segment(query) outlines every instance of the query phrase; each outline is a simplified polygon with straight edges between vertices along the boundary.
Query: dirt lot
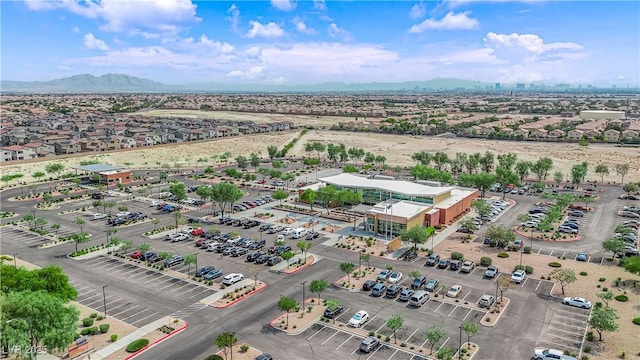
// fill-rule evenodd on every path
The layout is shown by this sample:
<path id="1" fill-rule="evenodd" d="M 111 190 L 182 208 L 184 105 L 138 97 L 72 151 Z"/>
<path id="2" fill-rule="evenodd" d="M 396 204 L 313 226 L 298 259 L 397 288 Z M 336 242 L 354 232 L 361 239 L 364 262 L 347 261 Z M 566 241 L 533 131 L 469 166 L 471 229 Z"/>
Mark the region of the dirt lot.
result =
<path id="1" fill-rule="evenodd" d="M 574 296 L 583 297 L 594 303 L 600 300 L 596 296 L 603 288 L 608 287 L 615 295 L 626 294 L 630 300 L 626 302 L 611 300 L 608 305 L 617 310 L 619 317 L 617 321 L 620 331 L 613 333 L 604 333 L 602 342 L 597 341 L 584 343 L 593 347 L 592 354 L 587 354 L 589 358 L 605 360 L 618 358 L 623 349 L 627 355 L 634 355 L 640 353 L 640 341 L 638 341 L 639 326 L 632 323 L 632 318 L 640 316 L 640 276 L 635 276 L 607 261 L 602 265 L 566 259 L 564 260 L 544 255 L 530 254 L 523 254 L 523 265 L 528 265 L 534 267 L 534 272 L 530 277 L 538 279 L 542 276 L 547 277 L 553 269 L 548 264 L 552 262 L 560 262 L 563 268 L 568 268 L 573 270 L 578 274 L 585 271 L 587 276 L 577 275 L 577 281 L 565 287 L 565 296 Z M 509 252 L 510 256 L 506 258 L 497 258 L 498 250 L 476 243 L 462 243 L 458 238 L 446 240 L 436 246 L 435 251 L 445 257 L 454 251 L 462 252 L 466 259 L 479 263 L 481 256 L 488 256 L 492 258 L 492 264 L 497 266 L 501 271 L 509 272 L 520 262 L 519 252 Z M 560 285 L 556 284 L 553 295 L 562 297 Z M 616 287 L 614 281 L 619 278 L 623 281 Z M 601 283 L 598 278 L 606 278 Z M 594 331 L 595 338 L 598 339 L 598 334 Z M 638 286 L 633 286 L 636 281 Z"/>

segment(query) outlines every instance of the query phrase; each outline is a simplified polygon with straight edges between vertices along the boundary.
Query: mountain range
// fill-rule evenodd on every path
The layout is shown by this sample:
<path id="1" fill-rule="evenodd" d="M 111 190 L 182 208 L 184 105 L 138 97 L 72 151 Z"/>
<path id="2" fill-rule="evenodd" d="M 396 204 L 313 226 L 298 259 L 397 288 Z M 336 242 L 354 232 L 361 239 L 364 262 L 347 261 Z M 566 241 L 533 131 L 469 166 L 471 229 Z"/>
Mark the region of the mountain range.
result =
<path id="1" fill-rule="evenodd" d="M 4 80 L 0 81 L 0 90 L 4 93 L 108 93 L 135 92 L 150 93 L 193 92 L 331 92 L 368 91 L 451 90 L 460 89 L 472 90 L 479 88 L 483 89 L 491 84 L 467 80 L 438 78 L 426 81 L 398 82 L 384 83 L 380 82 L 351 84 L 338 82 L 303 85 L 285 85 L 246 83 L 229 84 L 219 83 L 194 83 L 178 85 L 170 85 L 151 80 L 123 74 L 107 74 L 97 77 L 90 74 L 82 74 L 69 77 L 47 81 L 14 81 Z"/>

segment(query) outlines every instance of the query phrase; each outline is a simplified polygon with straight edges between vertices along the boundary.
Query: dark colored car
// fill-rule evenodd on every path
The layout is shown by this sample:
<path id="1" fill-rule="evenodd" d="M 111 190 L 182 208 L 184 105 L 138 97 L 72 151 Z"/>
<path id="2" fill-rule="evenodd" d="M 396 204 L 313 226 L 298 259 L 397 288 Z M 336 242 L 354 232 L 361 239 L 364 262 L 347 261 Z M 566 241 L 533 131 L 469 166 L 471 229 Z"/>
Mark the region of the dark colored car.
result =
<path id="1" fill-rule="evenodd" d="M 269 229 L 271 226 L 271 224 L 262 224 L 259 229 L 261 231 L 265 231 L 269 230 Z"/>
<path id="2" fill-rule="evenodd" d="M 385 297 L 388 298 L 396 298 L 402 290 L 402 287 L 398 286 L 400 285 L 392 285 L 386 289 Z"/>
<path id="3" fill-rule="evenodd" d="M 414 289 L 419 289 L 423 287 L 426 283 L 427 279 L 426 276 L 421 276 L 421 277 L 414 279 L 412 283 L 411 284 L 411 288 Z"/>
<path id="4" fill-rule="evenodd" d="M 344 309 L 342 305 L 340 305 L 333 309 L 331 309 L 327 308 L 324 313 L 324 317 L 327 318 L 333 319 L 344 311 Z"/>
<path id="5" fill-rule="evenodd" d="M 101 193 L 93 193 L 91 197 L 93 198 L 91 199 L 104 199 L 105 195 Z"/>
<path id="6" fill-rule="evenodd" d="M 278 256 L 271 256 L 267 261 L 267 266 L 272 266 L 277 264 L 281 262 L 282 262 L 282 258 L 281 258 Z"/>
<path id="7" fill-rule="evenodd" d="M 409 289 L 403 289 L 400 294 L 399 296 L 399 300 L 402 301 L 409 301 L 411 297 L 414 293 L 414 291 Z"/>
<path id="8" fill-rule="evenodd" d="M 281 255 L 285 252 L 290 251 L 292 250 L 291 246 L 287 245 L 282 245 L 284 246 L 280 246 L 276 252 L 277 255 Z"/>
<path id="9" fill-rule="evenodd" d="M 259 257 L 265 254 L 260 252 L 259 252 L 256 252 L 248 254 L 246 260 L 249 262 L 253 262 Z"/>
<path id="10" fill-rule="evenodd" d="M 434 266 L 438 263 L 440 259 L 440 255 L 438 254 L 431 254 L 427 259 L 425 265 L 428 266 Z"/>
<path id="11" fill-rule="evenodd" d="M 462 264 L 463 263 L 459 260 L 451 260 L 450 262 L 449 269 L 453 271 L 458 271 L 460 268 Z"/>
<path id="12" fill-rule="evenodd" d="M 266 254 L 264 254 L 255 259 L 255 263 L 258 264 L 263 264 L 267 262 L 271 256 Z"/>
<path id="13" fill-rule="evenodd" d="M 366 280 L 362 287 L 363 292 L 364 291 L 371 291 L 371 290 L 376 283 L 374 280 Z"/>
<path id="14" fill-rule="evenodd" d="M 172 258 L 168 259 L 165 260 L 164 265 L 167 268 L 176 265 L 181 264 L 184 260 L 183 256 L 179 255 L 174 255 Z"/>
<path id="15" fill-rule="evenodd" d="M 215 269 L 203 275 L 203 279 L 207 280 L 211 280 L 215 279 L 219 277 L 223 274 L 223 271 L 219 269 Z"/>
<path id="16" fill-rule="evenodd" d="M 315 231 L 311 231 L 307 234 L 306 239 L 307 240 L 312 240 L 318 238 L 320 234 L 318 234 L 320 233 Z"/>
<path id="17" fill-rule="evenodd" d="M 438 268 L 442 269 L 446 269 L 449 265 L 449 263 L 450 263 L 448 259 L 441 259 L 438 263 Z"/>
<path id="18" fill-rule="evenodd" d="M 461 227 L 456 231 L 462 233 L 472 234 L 474 233 L 473 229 L 470 229 L 465 227 Z"/>
<path id="19" fill-rule="evenodd" d="M 265 245 L 266 241 L 265 240 L 262 240 L 258 241 L 254 241 L 249 244 L 248 248 L 252 250 L 256 250 L 261 248 Z"/>
<path id="20" fill-rule="evenodd" d="M 238 257 L 244 255 L 248 252 L 247 249 L 240 247 L 238 247 L 231 251 L 230 255 L 233 257 Z"/>
<path id="21" fill-rule="evenodd" d="M 216 269 L 212 266 L 205 266 L 196 270 L 195 275 L 195 277 L 200 277 L 213 270 L 215 270 Z"/>
<path id="22" fill-rule="evenodd" d="M 382 283 L 376 283 L 372 289 L 372 291 L 371 295 L 376 297 L 380 297 L 381 296 L 386 292 L 387 288 L 387 286 Z"/>
<path id="23" fill-rule="evenodd" d="M 256 356 L 254 360 L 273 360 L 272 354 L 264 353 L 257 356 Z"/>

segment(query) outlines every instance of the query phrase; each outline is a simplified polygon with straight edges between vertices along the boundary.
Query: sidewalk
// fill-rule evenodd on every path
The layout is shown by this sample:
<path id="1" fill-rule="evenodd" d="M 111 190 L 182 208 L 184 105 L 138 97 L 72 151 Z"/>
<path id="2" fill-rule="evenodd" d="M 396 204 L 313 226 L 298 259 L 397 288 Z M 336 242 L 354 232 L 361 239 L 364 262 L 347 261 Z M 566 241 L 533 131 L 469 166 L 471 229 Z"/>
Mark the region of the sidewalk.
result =
<path id="1" fill-rule="evenodd" d="M 148 324 L 129 334 L 119 339 L 114 343 L 103 348 L 82 358 L 83 359 L 89 359 L 93 360 L 98 359 L 106 359 L 108 356 L 125 347 L 133 341 L 144 337 L 144 336 L 152 331 L 157 329 L 164 325 L 171 323 L 172 317 L 167 316 Z"/>

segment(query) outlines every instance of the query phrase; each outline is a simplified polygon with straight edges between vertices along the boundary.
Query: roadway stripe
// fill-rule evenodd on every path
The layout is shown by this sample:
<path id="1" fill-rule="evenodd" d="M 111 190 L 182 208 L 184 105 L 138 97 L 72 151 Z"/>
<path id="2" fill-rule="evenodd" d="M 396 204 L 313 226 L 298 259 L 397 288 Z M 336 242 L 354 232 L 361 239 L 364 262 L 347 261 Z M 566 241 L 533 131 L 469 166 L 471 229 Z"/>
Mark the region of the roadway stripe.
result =
<path id="1" fill-rule="evenodd" d="M 396 349 L 394 353 L 388 357 L 390 358 L 386 359 L 389 360 L 395 356 L 395 355 L 399 350 L 400 349 Z"/>
<path id="2" fill-rule="evenodd" d="M 411 335 L 410 334 L 408 338 L 407 336 L 407 339 L 403 342 L 407 343 L 411 338 L 419 329 L 420 328 L 416 328 Z"/>
<path id="3" fill-rule="evenodd" d="M 464 296 L 462 300 L 465 301 L 467 297 L 471 294 L 471 290 L 469 290 L 469 291 L 465 297 Z"/>
<path id="4" fill-rule="evenodd" d="M 135 306 L 126 309 L 122 311 L 116 313 L 111 316 L 119 316 L 119 315 L 128 311 L 136 308 L 140 306 L 138 305 L 129 303 L 129 304 L 126 305 L 133 305 Z"/>
<path id="5" fill-rule="evenodd" d="M 438 311 L 441 306 L 444 305 L 444 302 L 440 302 L 442 303 L 433 311 L 434 313 Z"/>
<path id="6" fill-rule="evenodd" d="M 539 281 L 539 282 L 534 291 L 537 291 L 539 287 L 542 283 L 542 281 Z"/>
<path id="7" fill-rule="evenodd" d="M 340 345 L 335 349 L 337 350 L 350 340 L 352 337 L 353 339 L 353 335 L 352 335 Z"/>
<path id="8" fill-rule="evenodd" d="M 135 317 L 146 312 L 147 311 L 149 311 L 154 312 L 148 308 L 143 308 L 142 310 L 135 313 L 131 315 L 130 315 L 123 319 L 126 320 Z"/>
<path id="9" fill-rule="evenodd" d="M 446 343 L 447 343 L 450 338 L 449 336 L 440 346 L 437 351 L 441 351 L 439 350 L 442 349 Z"/>
<path id="10" fill-rule="evenodd" d="M 317 331 L 308 338 L 306 339 L 309 340 L 313 338 L 313 337 L 322 331 L 326 329 L 327 328 L 323 326 L 322 328 Z"/>
<path id="11" fill-rule="evenodd" d="M 130 324 L 132 325 L 137 324 L 135 323 L 141 322 L 155 315 L 159 315 L 159 313 L 155 312 L 154 313 L 141 319 L 136 321 Z"/>
<path id="12" fill-rule="evenodd" d="M 327 342 L 337 334 L 341 331 L 339 331 L 335 330 L 337 331 L 333 334 L 322 343 L 321 344 L 321 345 L 325 345 Z"/>
<path id="13" fill-rule="evenodd" d="M 449 313 L 447 317 L 450 317 L 457 308 L 458 310 L 458 306 L 454 306 L 454 307 L 450 313 Z"/>
<path id="14" fill-rule="evenodd" d="M 468 318 L 467 317 L 474 311 L 471 309 L 470 309 L 466 316 L 461 320 L 464 321 Z"/>

